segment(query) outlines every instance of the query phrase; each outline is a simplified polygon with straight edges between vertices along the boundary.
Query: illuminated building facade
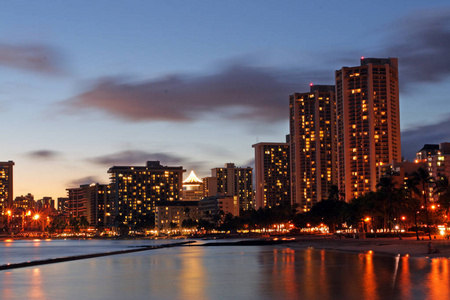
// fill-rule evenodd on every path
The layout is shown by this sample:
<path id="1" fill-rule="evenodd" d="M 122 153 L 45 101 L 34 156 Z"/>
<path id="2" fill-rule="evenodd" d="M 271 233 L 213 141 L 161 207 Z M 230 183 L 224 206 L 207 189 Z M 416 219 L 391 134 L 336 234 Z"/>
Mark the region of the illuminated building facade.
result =
<path id="1" fill-rule="evenodd" d="M 336 183 L 336 143 L 335 120 L 335 87 L 331 85 L 311 85 L 309 93 L 296 93 L 290 96 L 290 144 L 291 180 L 292 184 L 291 193 L 292 204 L 298 204 L 301 211 L 306 212 L 310 210 L 315 204 L 327 198 L 330 187 Z"/>
<path id="2" fill-rule="evenodd" d="M 398 60 L 394 58 L 362 58 L 360 66 L 354 67 L 345 67 L 335 72 L 336 86 L 336 114 L 337 136 L 338 185 L 340 191 L 345 193 L 345 199 L 348 201 L 365 193 L 376 190 L 379 166 L 401 160 L 398 69 Z"/>
<path id="3" fill-rule="evenodd" d="M 95 183 L 84 185 L 79 186 L 82 190 L 86 199 L 87 212 L 86 217 L 91 227 L 101 228 L 106 226 L 107 209 L 108 201 L 108 185 Z"/>
<path id="4" fill-rule="evenodd" d="M 412 162 L 405 161 L 401 162 L 393 162 L 389 164 L 385 164 L 380 167 L 379 177 L 390 177 L 395 188 L 400 188 L 405 187 L 406 181 L 411 178 L 414 174 L 420 168 L 426 169 L 427 167 L 426 162 Z M 419 184 L 416 188 L 421 188 Z"/>
<path id="5" fill-rule="evenodd" d="M 255 177 L 256 183 L 255 192 L 255 209 L 264 208 L 266 207 L 271 208 L 277 206 L 290 206 L 291 201 L 290 167 L 290 158 L 289 143 L 258 143 L 251 146 L 255 149 Z"/>
<path id="6" fill-rule="evenodd" d="M 198 206 L 199 201 L 164 201 L 156 204 L 155 223 L 155 228 L 160 231 L 175 230 L 181 230 L 182 228 L 183 221 L 186 221 L 190 219 L 194 221 L 198 221 L 199 217 Z"/>
<path id="7" fill-rule="evenodd" d="M 156 211 L 156 204 L 161 201 L 180 201 L 182 190 L 182 177 L 185 170 L 181 167 L 174 167 L 162 166 L 159 161 L 148 161 L 146 166 L 117 166 L 111 167 L 108 171 L 111 181 L 110 185 L 112 206 L 111 218 L 115 223 L 119 222 L 134 228 L 139 219 L 146 218 L 154 215 Z"/>
<path id="8" fill-rule="evenodd" d="M 36 206 L 36 200 L 35 202 L 34 197 L 32 194 L 28 193 L 27 195 L 23 196 L 19 196 L 14 199 L 13 206 L 15 208 L 22 208 L 26 210 L 34 210 Z"/>
<path id="9" fill-rule="evenodd" d="M 218 194 L 217 191 L 217 181 L 218 183 L 217 177 L 206 177 L 202 179 L 203 183 L 203 197 L 206 197 L 215 196 Z"/>
<path id="10" fill-rule="evenodd" d="M 203 218 L 212 221 L 218 216 L 223 215 L 231 214 L 231 215 L 239 217 L 239 213 L 240 209 L 239 200 L 238 196 L 210 196 L 205 198 L 199 202 L 199 211 Z"/>
<path id="11" fill-rule="evenodd" d="M 437 155 L 439 151 L 439 144 L 425 144 L 422 149 L 419 150 L 416 154 L 416 162 L 425 162 L 429 159 L 427 158 L 430 157 L 434 155 Z"/>
<path id="12" fill-rule="evenodd" d="M 69 197 L 58 197 L 57 200 L 57 211 L 61 214 L 65 215 L 67 214 L 68 202 Z"/>
<path id="13" fill-rule="evenodd" d="M 198 201 L 202 199 L 204 191 L 203 190 L 203 181 L 198 178 L 195 174 L 193 170 L 192 170 L 187 178 L 183 181 L 182 196 L 182 200 L 185 201 Z"/>
<path id="14" fill-rule="evenodd" d="M 67 210 L 65 213 L 66 216 L 71 217 L 77 218 L 80 217 L 86 217 L 87 219 L 88 211 L 87 199 L 83 189 L 80 187 L 76 188 L 70 188 L 66 189 L 68 194 L 67 206 Z"/>
<path id="15" fill-rule="evenodd" d="M 13 206 L 13 171 L 14 161 L 9 161 L 7 162 L 0 162 L 0 206 L 2 214 L 4 214 L 6 209 Z"/>
<path id="16" fill-rule="evenodd" d="M 253 172 L 252 168 L 248 167 L 244 168 L 237 167 L 232 163 L 227 163 L 224 168 L 216 168 L 212 169 L 212 177 L 217 178 L 217 195 L 226 196 L 239 196 L 240 210 L 249 210 L 254 208 L 253 177 Z"/>
<path id="17" fill-rule="evenodd" d="M 427 168 L 429 175 L 437 181 L 443 179 L 443 176 L 450 180 L 450 143 L 440 143 L 439 146 L 439 150 L 433 155 L 429 155 L 426 159 Z M 429 199 L 432 201 L 438 201 L 440 194 L 433 192 L 433 187 L 431 187 L 429 191 Z"/>

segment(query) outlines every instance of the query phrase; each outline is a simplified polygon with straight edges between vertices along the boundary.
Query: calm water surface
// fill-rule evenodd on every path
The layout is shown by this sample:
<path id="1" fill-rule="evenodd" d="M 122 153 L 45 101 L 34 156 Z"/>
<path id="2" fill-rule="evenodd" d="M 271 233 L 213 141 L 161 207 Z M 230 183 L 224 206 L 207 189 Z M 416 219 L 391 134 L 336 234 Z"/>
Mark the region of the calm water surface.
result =
<path id="1" fill-rule="evenodd" d="M 0 299 L 187 299 L 450 299 L 450 259 L 421 259 L 346 253 L 318 250 L 296 250 L 282 246 L 246 246 L 202 247 L 188 246 L 153 250 L 129 254 L 67 262 L 0 272 Z M 68 241 L 63 245 L 50 240 L 49 244 L 41 243 L 42 249 L 38 244 L 33 246 L 54 257 L 61 256 L 55 254 L 80 251 L 84 253 L 101 252 L 100 249 L 116 250 L 130 246 L 152 243 L 145 241 Z M 9 253 L 11 258 L 19 259 L 11 252 L 13 248 L 27 247 L 16 244 L 5 251 L 5 245 L 1 246 L 0 254 Z M 38 251 L 34 250 L 34 256 L 39 257 Z M 27 251 L 22 249 L 21 255 Z"/>

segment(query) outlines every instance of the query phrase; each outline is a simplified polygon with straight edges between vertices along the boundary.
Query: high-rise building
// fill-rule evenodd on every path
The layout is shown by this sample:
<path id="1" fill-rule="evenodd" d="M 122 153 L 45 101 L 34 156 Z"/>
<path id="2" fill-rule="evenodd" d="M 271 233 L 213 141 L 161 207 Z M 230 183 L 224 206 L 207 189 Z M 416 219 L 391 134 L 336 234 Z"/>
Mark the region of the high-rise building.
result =
<path id="1" fill-rule="evenodd" d="M 375 191 L 380 166 L 396 161 L 401 161 L 399 101 L 398 68 L 398 60 L 394 58 L 361 58 L 360 66 L 352 67 L 345 67 L 335 72 L 336 86 L 336 114 L 337 136 L 338 185 L 340 191 L 345 193 L 345 199 L 348 201 L 370 191 Z"/>
<path id="2" fill-rule="evenodd" d="M 277 206 L 290 206 L 291 202 L 290 165 L 290 160 L 289 143 L 258 143 L 251 146 L 255 149 L 255 180 L 256 184 L 255 191 L 255 209 L 264 208 L 271 208 Z"/>
<path id="3" fill-rule="evenodd" d="M 159 161 L 148 161 L 146 166 L 116 166 L 112 167 L 107 171 L 110 175 L 111 182 L 110 186 L 111 190 L 112 212 L 111 220 L 127 225 L 133 229 L 140 219 L 145 219 L 155 214 L 156 204 L 161 201 L 179 201 L 182 191 L 182 176 L 185 171 L 182 167 L 174 167 L 162 166 Z"/>
<path id="4" fill-rule="evenodd" d="M 290 96 L 290 144 L 291 180 L 292 184 L 291 193 L 292 204 L 298 204 L 301 211 L 305 212 L 310 210 L 313 205 L 327 198 L 330 187 L 336 183 L 336 143 L 335 120 L 335 87 L 331 85 L 311 85 L 309 93 L 296 93 Z"/>
<path id="5" fill-rule="evenodd" d="M 13 171 L 14 161 L 9 161 L 7 162 L 0 162 L 0 205 L 1 213 L 4 214 L 6 209 L 13 206 Z"/>
<path id="6" fill-rule="evenodd" d="M 211 170 L 213 177 L 217 178 L 217 195 L 224 196 L 239 196 L 240 210 L 247 210 L 254 209 L 253 177 L 253 171 L 251 167 L 244 167 L 246 168 L 237 167 L 232 163 L 227 163 L 224 168 L 215 168 Z"/>

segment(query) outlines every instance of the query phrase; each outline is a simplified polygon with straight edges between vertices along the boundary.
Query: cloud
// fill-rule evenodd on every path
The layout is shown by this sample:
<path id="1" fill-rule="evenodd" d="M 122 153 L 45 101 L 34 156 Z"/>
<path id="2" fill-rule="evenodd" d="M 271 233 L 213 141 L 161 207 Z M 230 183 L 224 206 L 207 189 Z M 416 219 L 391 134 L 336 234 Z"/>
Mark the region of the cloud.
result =
<path id="1" fill-rule="evenodd" d="M 50 75 L 60 75 L 64 73 L 61 63 L 61 54 L 56 49 L 46 45 L 33 44 L 25 45 L 19 45 L 1 44 L 0 42 L 0 66 L 2 66 Z"/>
<path id="2" fill-rule="evenodd" d="M 411 160 L 415 158 L 416 152 L 422 148 L 424 144 L 437 144 L 445 142 L 450 142 L 450 114 L 446 118 L 439 122 L 434 124 L 420 126 L 412 129 L 406 130 L 401 132 L 402 146 L 402 153 L 404 157 Z"/>
<path id="3" fill-rule="evenodd" d="M 326 72 L 320 71 L 316 72 L 257 67 L 235 63 L 208 75 L 197 76 L 193 74 L 176 74 L 142 82 L 130 82 L 122 78 L 105 78 L 97 82 L 87 91 L 70 100 L 64 102 L 65 108 L 71 112 L 80 112 L 90 109 L 102 111 L 123 119 L 133 121 L 165 121 L 192 122 L 205 115 L 232 120 L 244 120 L 273 122 L 286 120 L 288 108 L 288 96 L 297 91 L 308 91 L 307 86 L 310 81 L 329 83 L 333 83 L 333 71 Z"/>
<path id="4" fill-rule="evenodd" d="M 82 185 L 94 183 L 99 183 L 99 181 L 97 177 L 93 176 L 87 176 L 89 177 L 85 177 L 74 180 L 67 184 L 69 185 L 66 186 L 74 187 L 78 187 Z"/>
<path id="5" fill-rule="evenodd" d="M 420 82 L 426 83 L 433 82 L 438 82 L 443 80 L 450 75 L 450 57 L 448 54 L 450 51 L 450 9 L 440 9 L 439 11 L 433 10 L 421 10 L 421 11 L 401 19 L 392 25 L 394 29 L 388 44 L 383 52 L 392 57 L 399 57 L 400 78 L 405 85 L 408 85 Z"/>
<path id="6" fill-rule="evenodd" d="M 60 154 L 59 152 L 50 150 L 38 150 L 36 151 L 28 152 L 26 155 L 31 158 L 38 159 L 44 159 L 48 160 L 53 159 L 59 156 Z"/>
<path id="7" fill-rule="evenodd" d="M 144 166 L 147 161 L 160 161 L 162 165 L 180 165 L 184 159 L 177 156 L 172 155 L 165 153 L 149 153 L 144 151 L 134 150 L 129 150 L 107 155 L 97 157 L 88 159 L 91 162 L 97 164 L 111 167 L 115 165 L 118 166 L 122 165 L 126 166 L 129 165 L 140 165 Z"/>

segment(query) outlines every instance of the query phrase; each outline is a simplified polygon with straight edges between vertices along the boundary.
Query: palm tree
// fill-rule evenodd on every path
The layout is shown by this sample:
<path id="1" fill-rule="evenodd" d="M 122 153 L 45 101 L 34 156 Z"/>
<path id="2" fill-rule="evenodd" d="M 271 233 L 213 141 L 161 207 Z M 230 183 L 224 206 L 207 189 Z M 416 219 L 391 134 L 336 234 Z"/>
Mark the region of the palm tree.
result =
<path id="1" fill-rule="evenodd" d="M 404 196 L 405 200 L 405 205 L 407 208 L 411 208 L 412 211 L 414 216 L 414 222 L 417 241 L 419 239 L 417 218 L 417 214 L 420 207 L 420 201 L 413 197 L 413 194 L 419 194 L 420 196 L 420 192 L 417 187 L 418 183 L 418 179 L 414 176 L 410 177 L 408 177 L 408 178 L 405 182 L 404 186 L 406 192 Z"/>
<path id="2" fill-rule="evenodd" d="M 448 224 L 450 209 L 450 182 L 448 178 L 444 175 L 440 179 L 436 181 L 436 186 L 434 192 L 438 197 L 438 204 L 441 206 L 439 207 L 445 211 L 445 212 L 447 224 Z"/>
<path id="3" fill-rule="evenodd" d="M 413 177 L 415 177 L 419 184 L 421 188 L 421 189 L 417 191 L 419 196 L 421 192 L 421 195 L 423 200 L 425 211 L 426 218 L 426 222 L 429 238 L 431 241 L 431 234 L 429 221 L 428 210 L 428 198 L 427 191 L 431 184 L 435 182 L 434 178 L 433 177 L 429 175 L 428 171 L 423 168 L 419 168 L 416 172 L 413 173 Z"/>
<path id="4" fill-rule="evenodd" d="M 393 211 L 394 207 L 394 199 L 397 193 L 395 188 L 396 184 L 391 176 L 381 177 L 377 185 L 378 191 L 382 201 L 384 204 L 385 212 L 384 210 L 385 217 L 387 214 L 387 217 L 389 232 L 391 232 L 391 225 L 393 221 L 393 217 L 394 213 Z"/>

